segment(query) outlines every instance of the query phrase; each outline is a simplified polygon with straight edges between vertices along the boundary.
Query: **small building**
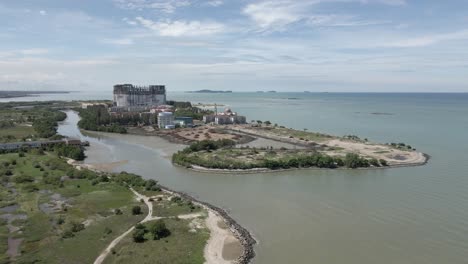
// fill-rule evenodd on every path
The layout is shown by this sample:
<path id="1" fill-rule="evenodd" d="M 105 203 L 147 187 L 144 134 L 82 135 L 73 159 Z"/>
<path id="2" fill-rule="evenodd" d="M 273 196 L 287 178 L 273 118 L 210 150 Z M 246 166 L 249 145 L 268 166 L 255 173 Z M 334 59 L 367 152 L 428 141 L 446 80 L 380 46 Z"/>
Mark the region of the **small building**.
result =
<path id="1" fill-rule="evenodd" d="M 89 145 L 89 142 L 83 142 L 78 139 L 67 138 L 63 139 L 57 140 L 35 141 L 21 142 L 8 143 L 4 143 L 0 144 L 0 150 L 15 150 L 25 148 L 38 148 L 47 147 L 60 144 L 63 144 L 75 146 L 84 146 Z"/>
<path id="2" fill-rule="evenodd" d="M 81 105 L 82 110 L 83 109 L 87 109 L 89 107 L 100 106 L 104 106 L 102 107 L 108 108 L 109 106 L 108 104 L 104 103 L 95 103 L 86 102 L 81 103 Z"/>
<path id="3" fill-rule="evenodd" d="M 177 124 L 181 126 L 182 127 L 189 127 L 193 126 L 193 118 L 191 117 L 175 117 L 174 120 L 174 124 Z"/>
<path id="4" fill-rule="evenodd" d="M 171 112 L 174 112 L 174 107 L 170 105 L 159 105 L 161 106 L 153 107 L 151 108 L 150 111 L 152 113 Z"/>
<path id="5" fill-rule="evenodd" d="M 174 116 L 172 112 L 162 112 L 158 114 L 158 127 L 162 129 L 166 129 L 166 126 L 169 126 L 174 125 Z"/>
<path id="6" fill-rule="evenodd" d="M 245 116 L 241 116 L 234 112 L 229 108 L 226 108 L 224 112 L 212 115 L 207 115 L 203 117 L 203 121 L 206 123 L 213 123 L 219 125 L 240 124 L 245 124 L 247 120 Z"/>

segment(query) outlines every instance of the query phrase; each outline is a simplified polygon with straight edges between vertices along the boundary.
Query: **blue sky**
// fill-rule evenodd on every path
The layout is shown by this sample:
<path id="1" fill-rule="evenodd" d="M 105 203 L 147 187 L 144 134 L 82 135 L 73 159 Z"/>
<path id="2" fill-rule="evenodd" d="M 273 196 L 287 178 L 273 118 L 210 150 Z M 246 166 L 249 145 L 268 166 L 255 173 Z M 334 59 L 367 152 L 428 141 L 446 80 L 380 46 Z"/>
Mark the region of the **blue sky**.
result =
<path id="1" fill-rule="evenodd" d="M 0 0 L 0 90 L 18 89 L 111 90 L 114 83 L 165 84 L 170 90 L 179 91 L 202 89 L 218 89 L 240 91 L 275 90 L 282 91 L 375 92 L 468 92 L 468 1 L 462 0 L 287 0 L 78 0 Z"/>

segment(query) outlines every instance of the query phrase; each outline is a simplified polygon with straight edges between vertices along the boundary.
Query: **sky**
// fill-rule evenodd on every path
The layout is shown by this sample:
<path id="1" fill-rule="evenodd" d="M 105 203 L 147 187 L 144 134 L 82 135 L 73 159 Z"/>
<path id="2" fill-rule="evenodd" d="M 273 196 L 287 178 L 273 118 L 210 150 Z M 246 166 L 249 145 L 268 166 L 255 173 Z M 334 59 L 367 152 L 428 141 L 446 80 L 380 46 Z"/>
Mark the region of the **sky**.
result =
<path id="1" fill-rule="evenodd" d="M 116 83 L 151 84 L 164 84 L 170 91 L 183 91 L 205 89 L 244 91 L 272 90 L 281 91 L 344 92 L 468 92 L 468 0 L 146 0 L 0 0 L 0 90 L 53 90 L 98 91 L 111 90 Z"/>

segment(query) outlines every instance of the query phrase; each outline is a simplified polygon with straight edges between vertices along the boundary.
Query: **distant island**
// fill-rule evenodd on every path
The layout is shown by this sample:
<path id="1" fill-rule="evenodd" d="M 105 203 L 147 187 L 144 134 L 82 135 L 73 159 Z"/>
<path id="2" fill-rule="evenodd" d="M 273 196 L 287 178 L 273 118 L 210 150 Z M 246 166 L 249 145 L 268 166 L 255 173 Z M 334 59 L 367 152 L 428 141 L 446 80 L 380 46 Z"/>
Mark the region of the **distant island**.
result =
<path id="1" fill-rule="evenodd" d="M 232 93 L 232 91 L 227 91 L 217 90 L 213 90 L 203 89 L 205 90 L 191 91 L 187 91 L 187 93 Z"/>
<path id="2" fill-rule="evenodd" d="M 25 97 L 29 97 L 34 96 L 40 94 L 66 94 L 71 92 L 65 91 L 0 91 L 0 98 L 8 98 Z"/>

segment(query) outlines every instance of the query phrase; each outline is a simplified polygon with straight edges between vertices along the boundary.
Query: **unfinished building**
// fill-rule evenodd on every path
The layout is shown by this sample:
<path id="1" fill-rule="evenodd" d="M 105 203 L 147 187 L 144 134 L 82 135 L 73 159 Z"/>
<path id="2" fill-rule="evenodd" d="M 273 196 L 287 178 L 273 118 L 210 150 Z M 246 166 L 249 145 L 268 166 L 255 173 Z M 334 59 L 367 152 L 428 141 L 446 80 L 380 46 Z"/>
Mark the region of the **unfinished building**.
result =
<path id="1" fill-rule="evenodd" d="M 130 111 L 132 107 L 133 108 L 147 108 L 161 105 L 166 104 L 166 90 L 164 85 L 153 85 L 141 87 L 130 84 L 119 84 L 114 86 L 114 107 L 119 108 L 129 108 Z"/>

